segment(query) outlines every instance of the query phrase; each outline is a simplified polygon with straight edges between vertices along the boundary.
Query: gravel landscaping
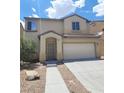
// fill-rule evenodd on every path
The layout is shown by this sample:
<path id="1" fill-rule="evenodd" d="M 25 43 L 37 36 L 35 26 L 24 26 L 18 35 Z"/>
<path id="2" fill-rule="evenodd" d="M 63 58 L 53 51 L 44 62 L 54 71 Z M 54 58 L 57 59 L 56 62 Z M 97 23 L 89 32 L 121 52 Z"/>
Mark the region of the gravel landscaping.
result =
<path id="1" fill-rule="evenodd" d="M 45 93 L 45 89 L 46 75 L 46 66 L 44 66 L 40 64 L 33 64 L 29 66 L 29 69 L 28 67 L 24 69 L 21 69 L 20 74 L 20 93 Z M 40 79 L 38 79 L 30 81 L 26 80 L 26 71 L 30 69 L 38 72 L 40 76 Z"/>
<path id="2" fill-rule="evenodd" d="M 70 92 L 71 93 L 91 93 L 87 90 L 86 89 L 76 78 L 72 73 L 64 64 L 61 64 L 57 66 L 59 71 L 60 71 L 61 74 L 66 84 L 66 85 L 68 88 Z"/>

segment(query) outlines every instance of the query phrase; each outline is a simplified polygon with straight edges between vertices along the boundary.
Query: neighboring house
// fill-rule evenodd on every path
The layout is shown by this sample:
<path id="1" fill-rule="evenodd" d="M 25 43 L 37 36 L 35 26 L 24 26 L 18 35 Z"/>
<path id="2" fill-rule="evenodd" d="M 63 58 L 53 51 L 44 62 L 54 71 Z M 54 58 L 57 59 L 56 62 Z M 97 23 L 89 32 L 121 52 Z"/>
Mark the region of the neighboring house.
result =
<path id="1" fill-rule="evenodd" d="M 75 60 L 90 59 L 94 59 L 99 58 L 104 55 L 104 49 L 103 51 L 104 45 L 103 47 L 104 38 L 102 38 L 103 34 L 101 33 L 104 28 L 104 21 L 90 21 L 76 14 L 73 14 L 73 15 L 65 17 L 66 18 L 58 19 L 41 18 L 25 17 L 25 39 L 29 40 L 33 40 L 36 44 L 37 49 L 37 53 L 39 56 L 39 60 L 40 62 L 44 62 L 47 60 L 56 60 L 60 61 L 65 60 Z"/>
<path id="2" fill-rule="evenodd" d="M 24 39 L 25 33 L 24 26 L 22 22 L 20 22 L 20 39 Z"/>

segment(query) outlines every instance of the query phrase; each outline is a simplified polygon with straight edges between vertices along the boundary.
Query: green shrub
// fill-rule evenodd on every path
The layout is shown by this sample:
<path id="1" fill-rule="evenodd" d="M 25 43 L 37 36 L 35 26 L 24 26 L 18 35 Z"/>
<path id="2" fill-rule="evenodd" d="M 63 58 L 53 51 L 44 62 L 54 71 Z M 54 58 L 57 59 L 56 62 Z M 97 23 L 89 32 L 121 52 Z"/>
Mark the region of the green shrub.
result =
<path id="1" fill-rule="evenodd" d="M 32 62 L 35 56 L 36 52 L 35 48 L 36 49 L 35 43 L 33 41 L 29 40 L 27 40 L 21 39 L 21 40 L 20 44 L 21 42 L 20 47 L 20 59 L 23 61 L 28 62 Z"/>

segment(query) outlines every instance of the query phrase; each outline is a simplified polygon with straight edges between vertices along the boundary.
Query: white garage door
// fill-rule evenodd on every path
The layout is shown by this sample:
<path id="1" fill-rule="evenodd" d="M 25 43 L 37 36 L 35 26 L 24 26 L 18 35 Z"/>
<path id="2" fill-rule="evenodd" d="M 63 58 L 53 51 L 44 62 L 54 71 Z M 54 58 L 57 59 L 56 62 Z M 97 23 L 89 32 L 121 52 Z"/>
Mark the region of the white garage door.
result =
<path id="1" fill-rule="evenodd" d="M 76 43 L 74 44 L 64 44 L 63 47 L 64 56 L 64 60 L 71 59 L 80 59 L 91 58 L 95 58 L 96 57 L 95 54 L 95 47 L 93 43 Z"/>

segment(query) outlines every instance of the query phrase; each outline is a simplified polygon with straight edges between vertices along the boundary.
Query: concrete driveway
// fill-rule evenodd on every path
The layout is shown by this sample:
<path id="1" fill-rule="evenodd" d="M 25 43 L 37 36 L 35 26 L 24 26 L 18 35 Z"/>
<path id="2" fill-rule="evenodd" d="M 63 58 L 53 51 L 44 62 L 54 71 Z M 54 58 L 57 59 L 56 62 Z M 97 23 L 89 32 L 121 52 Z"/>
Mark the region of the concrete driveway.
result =
<path id="1" fill-rule="evenodd" d="M 85 87 L 87 90 L 91 91 L 91 93 L 104 93 L 104 61 L 102 60 L 94 60 L 92 61 L 78 61 L 65 63 L 65 64 L 69 69 L 76 77 Z"/>

